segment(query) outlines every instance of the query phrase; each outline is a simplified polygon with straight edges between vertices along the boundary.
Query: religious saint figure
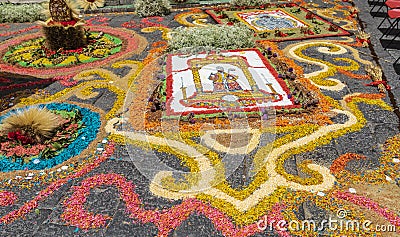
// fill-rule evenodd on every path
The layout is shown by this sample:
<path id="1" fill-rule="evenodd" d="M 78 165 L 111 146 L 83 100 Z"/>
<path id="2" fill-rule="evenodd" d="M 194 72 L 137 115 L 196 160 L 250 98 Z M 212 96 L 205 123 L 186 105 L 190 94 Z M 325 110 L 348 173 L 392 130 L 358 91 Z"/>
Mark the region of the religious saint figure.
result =
<path id="1" fill-rule="evenodd" d="M 228 69 L 228 72 L 224 72 L 224 68 L 219 66 L 217 68 L 216 67 L 217 71 L 216 73 L 211 73 L 208 79 L 212 81 L 213 81 L 214 89 L 215 92 L 228 91 L 242 90 L 242 89 L 238 82 L 237 83 L 238 76 L 231 73 L 231 71 L 234 71 L 234 69 Z"/>

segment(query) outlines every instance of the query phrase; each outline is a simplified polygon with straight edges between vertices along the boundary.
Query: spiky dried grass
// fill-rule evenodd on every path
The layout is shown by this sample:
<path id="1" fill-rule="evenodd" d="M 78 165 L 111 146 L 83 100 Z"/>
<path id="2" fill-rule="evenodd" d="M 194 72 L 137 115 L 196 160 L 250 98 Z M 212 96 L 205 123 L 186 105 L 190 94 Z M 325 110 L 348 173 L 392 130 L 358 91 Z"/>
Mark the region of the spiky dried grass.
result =
<path id="1" fill-rule="evenodd" d="M 4 119 L 0 125 L 0 130 L 2 133 L 6 133 L 18 131 L 21 131 L 33 138 L 37 141 L 40 141 L 44 138 L 48 138 L 52 136 L 54 131 L 59 125 L 59 116 L 44 108 L 33 107 L 33 108 L 26 109 L 18 111 Z"/>

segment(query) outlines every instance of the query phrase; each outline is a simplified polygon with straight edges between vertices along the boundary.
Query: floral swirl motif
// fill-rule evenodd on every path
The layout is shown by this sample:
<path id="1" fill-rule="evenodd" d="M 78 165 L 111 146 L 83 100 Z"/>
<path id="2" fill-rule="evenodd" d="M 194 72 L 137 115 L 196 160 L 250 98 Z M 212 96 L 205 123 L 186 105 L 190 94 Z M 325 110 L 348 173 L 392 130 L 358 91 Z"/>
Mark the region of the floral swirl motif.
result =
<path id="1" fill-rule="evenodd" d="M 182 25 L 188 27 L 198 27 L 200 26 L 205 27 L 208 25 L 207 22 L 208 15 L 199 9 L 194 9 L 190 11 L 178 14 L 174 17 L 175 20 Z M 187 19 L 191 17 L 194 20 L 191 22 Z"/>
<path id="2" fill-rule="evenodd" d="M 84 209 L 84 205 L 91 189 L 97 186 L 104 185 L 109 185 L 117 187 L 121 198 L 125 203 L 127 211 L 130 215 L 130 217 L 138 220 L 143 223 L 153 223 L 159 229 L 158 237 L 167 236 L 172 230 L 176 228 L 193 213 L 198 213 L 204 215 L 212 221 L 216 229 L 221 231 L 225 236 L 236 236 L 245 237 L 262 231 L 256 223 L 254 223 L 241 227 L 236 227 L 229 218 L 217 209 L 211 207 L 207 204 L 195 199 L 186 199 L 180 204 L 170 209 L 162 210 L 146 210 L 141 207 L 141 201 L 138 196 L 134 191 L 134 185 L 119 174 L 100 174 L 88 178 L 83 181 L 80 186 L 74 187 L 74 194 L 63 203 L 66 208 L 61 216 L 68 224 L 84 229 L 104 227 L 107 221 L 113 218 L 99 214 L 94 214 L 89 212 Z M 279 203 L 271 207 L 267 224 L 277 227 L 277 223 L 283 219 L 281 212 L 285 208 L 284 204 Z M 291 236 L 284 230 L 278 230 L 279 236 Z M 265 215 L 261 219 L 267 219 Z"/>
<path id="3" fill-rule="evenodd" d="M 332 43 L 331 41 L 320 40 L 318 41 L 312 41 L 299 43 L 290 45 L 285 48 L 284 51 L 290 57 L 299 61 L 315 65 L 316 65 L 322 69 L 320 70 L 305 74 L 304 76 L 312 81 L 317 86 L 322 89 L 329 90 L 338 91 L 342 90 L 345 86 L 342 82 L 336 79 L 330 78 L 338 73 L 346 73 L 346 75 L 352 75 L 351 71 L 357 71 L 360 67 L 359 61 L 363 64 L 371 64 L 371 62 L 361 59 L 359 55 L 358 51 L 346 45 L 341 45 L 336 43 Z M 304 53 L 307 48 L 318 47 L 317 49 L 321 54 L 332 56 L 345 54 L 350 51 L 355 60 L 348 58 L 333 58 L 334 61 L 347 63 L 347 66 L 336 65 L 328 61 L 308 56 Z"/>

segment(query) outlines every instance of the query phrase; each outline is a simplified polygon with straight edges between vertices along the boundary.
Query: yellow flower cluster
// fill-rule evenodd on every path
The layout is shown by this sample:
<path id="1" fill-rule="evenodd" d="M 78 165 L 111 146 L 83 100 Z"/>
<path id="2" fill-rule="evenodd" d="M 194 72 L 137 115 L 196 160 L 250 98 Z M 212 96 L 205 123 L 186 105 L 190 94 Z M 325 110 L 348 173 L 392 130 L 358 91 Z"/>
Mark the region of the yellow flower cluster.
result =
<path id="1" fill-rule="evenodd" d="M 366 120 L 362 113 L 357 106 L 358 103 L 365 103 L 370 104 L 377 105 L 387 110 L 393 109 L 383 101 L 379 99 L 373 99 L 363 98 L 359 96 L 350 97 L 350 101 L 346 105 L 357 118 L 357 123 L 352 126 L 333 132 L 326 136 L 319 138 L 312 143 L 302 146 L 298 148 L 293 148 L 278 158 L 276 168 L 276 172 L 282 175 L 287 179 L 291 181 L 299 183 L 305 185 L 311 185 L 320 183 L 322 178 L 321 175 L 314 171 L 310 170 L 306 168 L 307 163 L 302 163 L 300 168 L 302 168 L 305 172 L 311 176 L 311 178 L 302 178 L 298 176 L 287 174 L 284 168 L 284 164 L 285 160 L 289 158 L 293 155 L 311 151 L 315 149 L 316 147 L 328 144 L 335 138 L 345 135 L 345 134 L 357 131 L 366 125 Z"/>
<path id="2" fill-rule="evenodd" d="M 134 71 L 132 75 L 129 75 L 128 80 L 128 87 L 131 87 L 134 80 L 140 73 L 142 70 L 144 66 L 144 64 L 143 63 L 139 61 L 127 60 L 122 60 L 124 61 L 119 61 L 113 64 L 112 67 L 113 68 L 121 68 L 125 66 L 129 66 L 134 65 L 137 67 L 135 71 Z"/>
<path id="3" fill-rule="evenodd" d="M 163 27 L 146 27 L 141 30 L 141 32 L 146 33 L 151 33 L 157 31 L 161 31 L 162 33 L 162 39 L 167 40 L 171 39 L 169 34 L 171 30 L 169 28 Z"/>
<path id="4" fill-rule="evenodd" d="M 193 9 L 190 11 L 177 14 L 174 18 L 177 22 L 184 26 L 189 27 L 207 26 L 207 22 L 208 14 L 205 14 L 202 10 L 198 9 Z M 189 16 L 192 20 L 193 18 L 193 22 L 191 22 L 188 20 Z"/>
<path id="5" fill-rule="evenodd" d="M 106 84 L 102 83 L 104 84 L 99 84 L 84 88 L 81 92 L 84 95 L 89 95 L 91 94 L 93 89 L 97 89 L 102 88 L 108 89 L 110 91 L 114 92 L 117 96 L 117 98 L 111 110 L 106 114 L 105 118 L 108 119 L 113 118 L 118 111 L 120 110 L 123 105 L 125 97 L 126 92 L 124 90 L 110 84 Z"/>
<path id="6" fill-rule="evenodd" d="M 398 171 L 400 168 L 400 164 L 393 162 L 393 159 L 397 157 L 400 152 L 400 136 L 398 135 L 387 140 L 385 145 L 384 145 L 382 157 L 380 157 L 381 166 L 377 169 L 364 171 L 362 174 L 360 172 L 356 173 L 345 170 L 342 171 L 336 175 L 338 181 L 343 184 L 367 183 L 372 184 L 386 184 L 391 182 L 386 178 L 389 177 L 392 181 L 399 177 Z"/>
<path id="7" fill-rule="evenodd" d="M 347 71 L 357 71 L 360 66 L 357 62 L 351 59 L 347 58 L 334 58 L 335 61 L 343 61 L 348 63 L 348 66 L 341 66 L 335 65 L 327 61 L 321 59 L 313 58 L 309 56 L 304 55 L 303 51 L 311 47 L 328 47 L 331 52 L 336 52 L 340 50 L 340 47 L 333 44 L 323 43 L 313 43 L 307 44 L 296 49 L 294 52 L 296 55 L 304 59 L 312 62 L 316 62 L 324 64 L 328 66 L 328 71 L 322 72 L 315 76 L 310 77 L 308 78 L 316 83 L 316 84 L 326 86 L 335 86 L 337 83 L 333 81 L 323 80 L 328 77 L 333 76 L 337 73 L 339 69 Z"/>
<path id="8" fill-rule="evenodd" d="M 225 213 L 233 219 L 237 225 L 241 226 L 242 225 L 247 225 L 258 221 L 260 217 L 270 210 L 271 210 L 273 205 L 282 201 L 282 198 L 287 191 L 287 189 L 283 187 L 280 187 L 274 191 L 271 195 L 267 197 L 262 199 L 258 204 L 258 205 L 250 209 L 244 213 L 236 209 L 232 204 L 205 194 L 200 194 L 195 197 L 200 200 L 206 203 L 210 203 L 213 206 L 217 208 Z"/>

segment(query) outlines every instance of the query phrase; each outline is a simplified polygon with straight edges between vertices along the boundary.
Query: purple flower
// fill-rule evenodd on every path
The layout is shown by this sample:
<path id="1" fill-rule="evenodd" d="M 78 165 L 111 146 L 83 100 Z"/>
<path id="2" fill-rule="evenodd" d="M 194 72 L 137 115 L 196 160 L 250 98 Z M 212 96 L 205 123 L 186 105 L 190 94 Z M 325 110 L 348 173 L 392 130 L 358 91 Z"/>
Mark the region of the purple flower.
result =
<path id="1" fill-rule="evenodd" d="M 160 80 L 161 80 L 165 79 L 165 75 L 164 74 L 160 74 L 156 77 Z"/>

